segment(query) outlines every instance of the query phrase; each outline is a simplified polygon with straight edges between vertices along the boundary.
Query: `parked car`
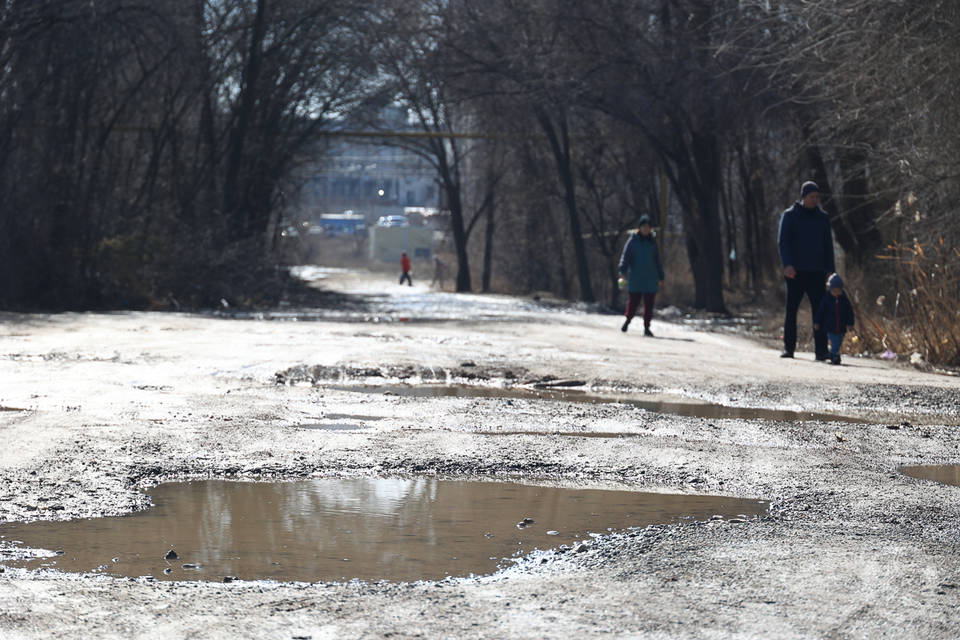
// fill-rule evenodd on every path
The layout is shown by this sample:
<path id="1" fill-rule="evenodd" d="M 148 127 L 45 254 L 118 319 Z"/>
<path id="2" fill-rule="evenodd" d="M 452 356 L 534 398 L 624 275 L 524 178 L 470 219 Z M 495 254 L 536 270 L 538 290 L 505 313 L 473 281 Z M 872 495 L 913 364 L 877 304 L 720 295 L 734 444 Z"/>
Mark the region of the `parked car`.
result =
<path id="1" fill-rule="evenodd" d="M 348 211 L 341 214 L 322 214 L 319 218 L 318 226 L 329 236 L 361 236 L 365 234 L 365 217 L 361 214 L 356 214 L 351 211 Z"/>
<path id="2" fill-rule="evenodd" d="M 382 216 L 378 219 L 377 226 L 384 227 L 409 227 L 410 225 L 409 221 L 404 215 L 389 215 L 387 216 Z"/>

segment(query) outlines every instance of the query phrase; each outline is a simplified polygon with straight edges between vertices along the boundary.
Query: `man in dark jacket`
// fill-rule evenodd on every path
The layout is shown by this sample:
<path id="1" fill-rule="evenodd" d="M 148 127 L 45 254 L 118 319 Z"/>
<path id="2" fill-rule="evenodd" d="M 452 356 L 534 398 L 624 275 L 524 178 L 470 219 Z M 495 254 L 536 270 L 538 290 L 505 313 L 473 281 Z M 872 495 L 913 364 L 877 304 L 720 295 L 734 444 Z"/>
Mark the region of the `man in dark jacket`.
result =
<path id="1" fill-rule="evenodd" d="M 797 340 L 797 312 L 805 294 L 810 301 L 812 314 L 816 314 L 824 294 L 827 275 L 835 270 L 832 232 L 828 214 L 819 207 L 819 189 L 815 182 L 807 181 L 801 187 L 800 200 L 782 214 L 779 229 L 779 251 L 784 271 L 786 286 L 786 303 L 784 327 L 784 349 L 780 357 L 793 358 Z M 821 361 L 828 358 L 826 333 L 821 329 L 814 329 L 816 360 Z"/>

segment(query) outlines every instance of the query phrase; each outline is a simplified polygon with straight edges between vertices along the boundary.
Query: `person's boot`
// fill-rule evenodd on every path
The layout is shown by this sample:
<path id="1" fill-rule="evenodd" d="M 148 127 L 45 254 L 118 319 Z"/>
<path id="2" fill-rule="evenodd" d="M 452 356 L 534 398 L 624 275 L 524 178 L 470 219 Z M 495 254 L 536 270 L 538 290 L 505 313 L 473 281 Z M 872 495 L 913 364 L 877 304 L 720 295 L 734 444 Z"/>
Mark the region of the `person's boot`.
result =
<path id="1" fill-rule="evenodd" d="M 630 324 L 630 318 L 626 318 L 624 322 L 621 327 L 621 331 L 623 332 L 627 332 L 629 324 Z"/>
<path id="2" fill-rule="evenodd" d="M 785 349 L 780 353 L 780 358 L 794 358 L 794 353 L 791 351 Z"/>
<path id="3" fill-rule="evenodd" d="M 838 355 L 832 356 L 829 362 L 833 365 L 840 365 L 841 363 L 841 358 L 839 354 Z"/>
<path id="4" fill-rule="evenodd" d="M 647 337 L 654 337 L 654 335 L 650 329 L 649 326 L 645 326 L 644 331 L 644 336 Z"/>

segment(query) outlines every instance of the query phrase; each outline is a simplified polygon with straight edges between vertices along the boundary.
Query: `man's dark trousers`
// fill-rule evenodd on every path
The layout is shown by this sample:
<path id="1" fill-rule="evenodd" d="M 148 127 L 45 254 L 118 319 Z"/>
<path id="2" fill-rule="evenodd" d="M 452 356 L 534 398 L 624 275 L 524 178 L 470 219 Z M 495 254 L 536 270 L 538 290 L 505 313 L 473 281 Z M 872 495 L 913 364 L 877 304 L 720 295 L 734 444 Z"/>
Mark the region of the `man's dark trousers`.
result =
<path id="1" fill-rule="evenodd" d="M 786 284 L 786 309 L 784 325 L 784 347 L 786 351 L 792 354 L 795 350 L 797 339 L 797 313 L 804 295 L 808 296 L 814 317 L 825 292 L 827 273 L 823 271 L 797 271 L 794 279 L 785 278 Z M 817 359 L 824 359 L 828 357 L 827 337 L 825 330 L 814 331 L 815 351 Z"/>

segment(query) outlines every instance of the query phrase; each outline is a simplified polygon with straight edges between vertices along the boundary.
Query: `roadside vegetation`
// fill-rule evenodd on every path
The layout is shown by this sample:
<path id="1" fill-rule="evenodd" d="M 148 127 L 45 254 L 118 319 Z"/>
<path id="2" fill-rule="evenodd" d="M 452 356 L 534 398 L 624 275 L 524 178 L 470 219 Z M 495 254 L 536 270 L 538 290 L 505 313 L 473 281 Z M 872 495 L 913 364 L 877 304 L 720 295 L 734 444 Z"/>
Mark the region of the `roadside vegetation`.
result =
<path id="1" fill-rule="evenodd" d="M 942 236 L 927 245 L 917 242 L 911 245 L 893 246 L 881 258 L 891 261 L 894 275 L 888 294 L 881 294 L 872 303 L 866 300 L 859 329 L 861 350 L 877 354 L 907 356 L 914 365 L 938 364 L 960 366 L 960 315 L 958 309 L 960 286 L 960 250 L 946 244 Z"/>

